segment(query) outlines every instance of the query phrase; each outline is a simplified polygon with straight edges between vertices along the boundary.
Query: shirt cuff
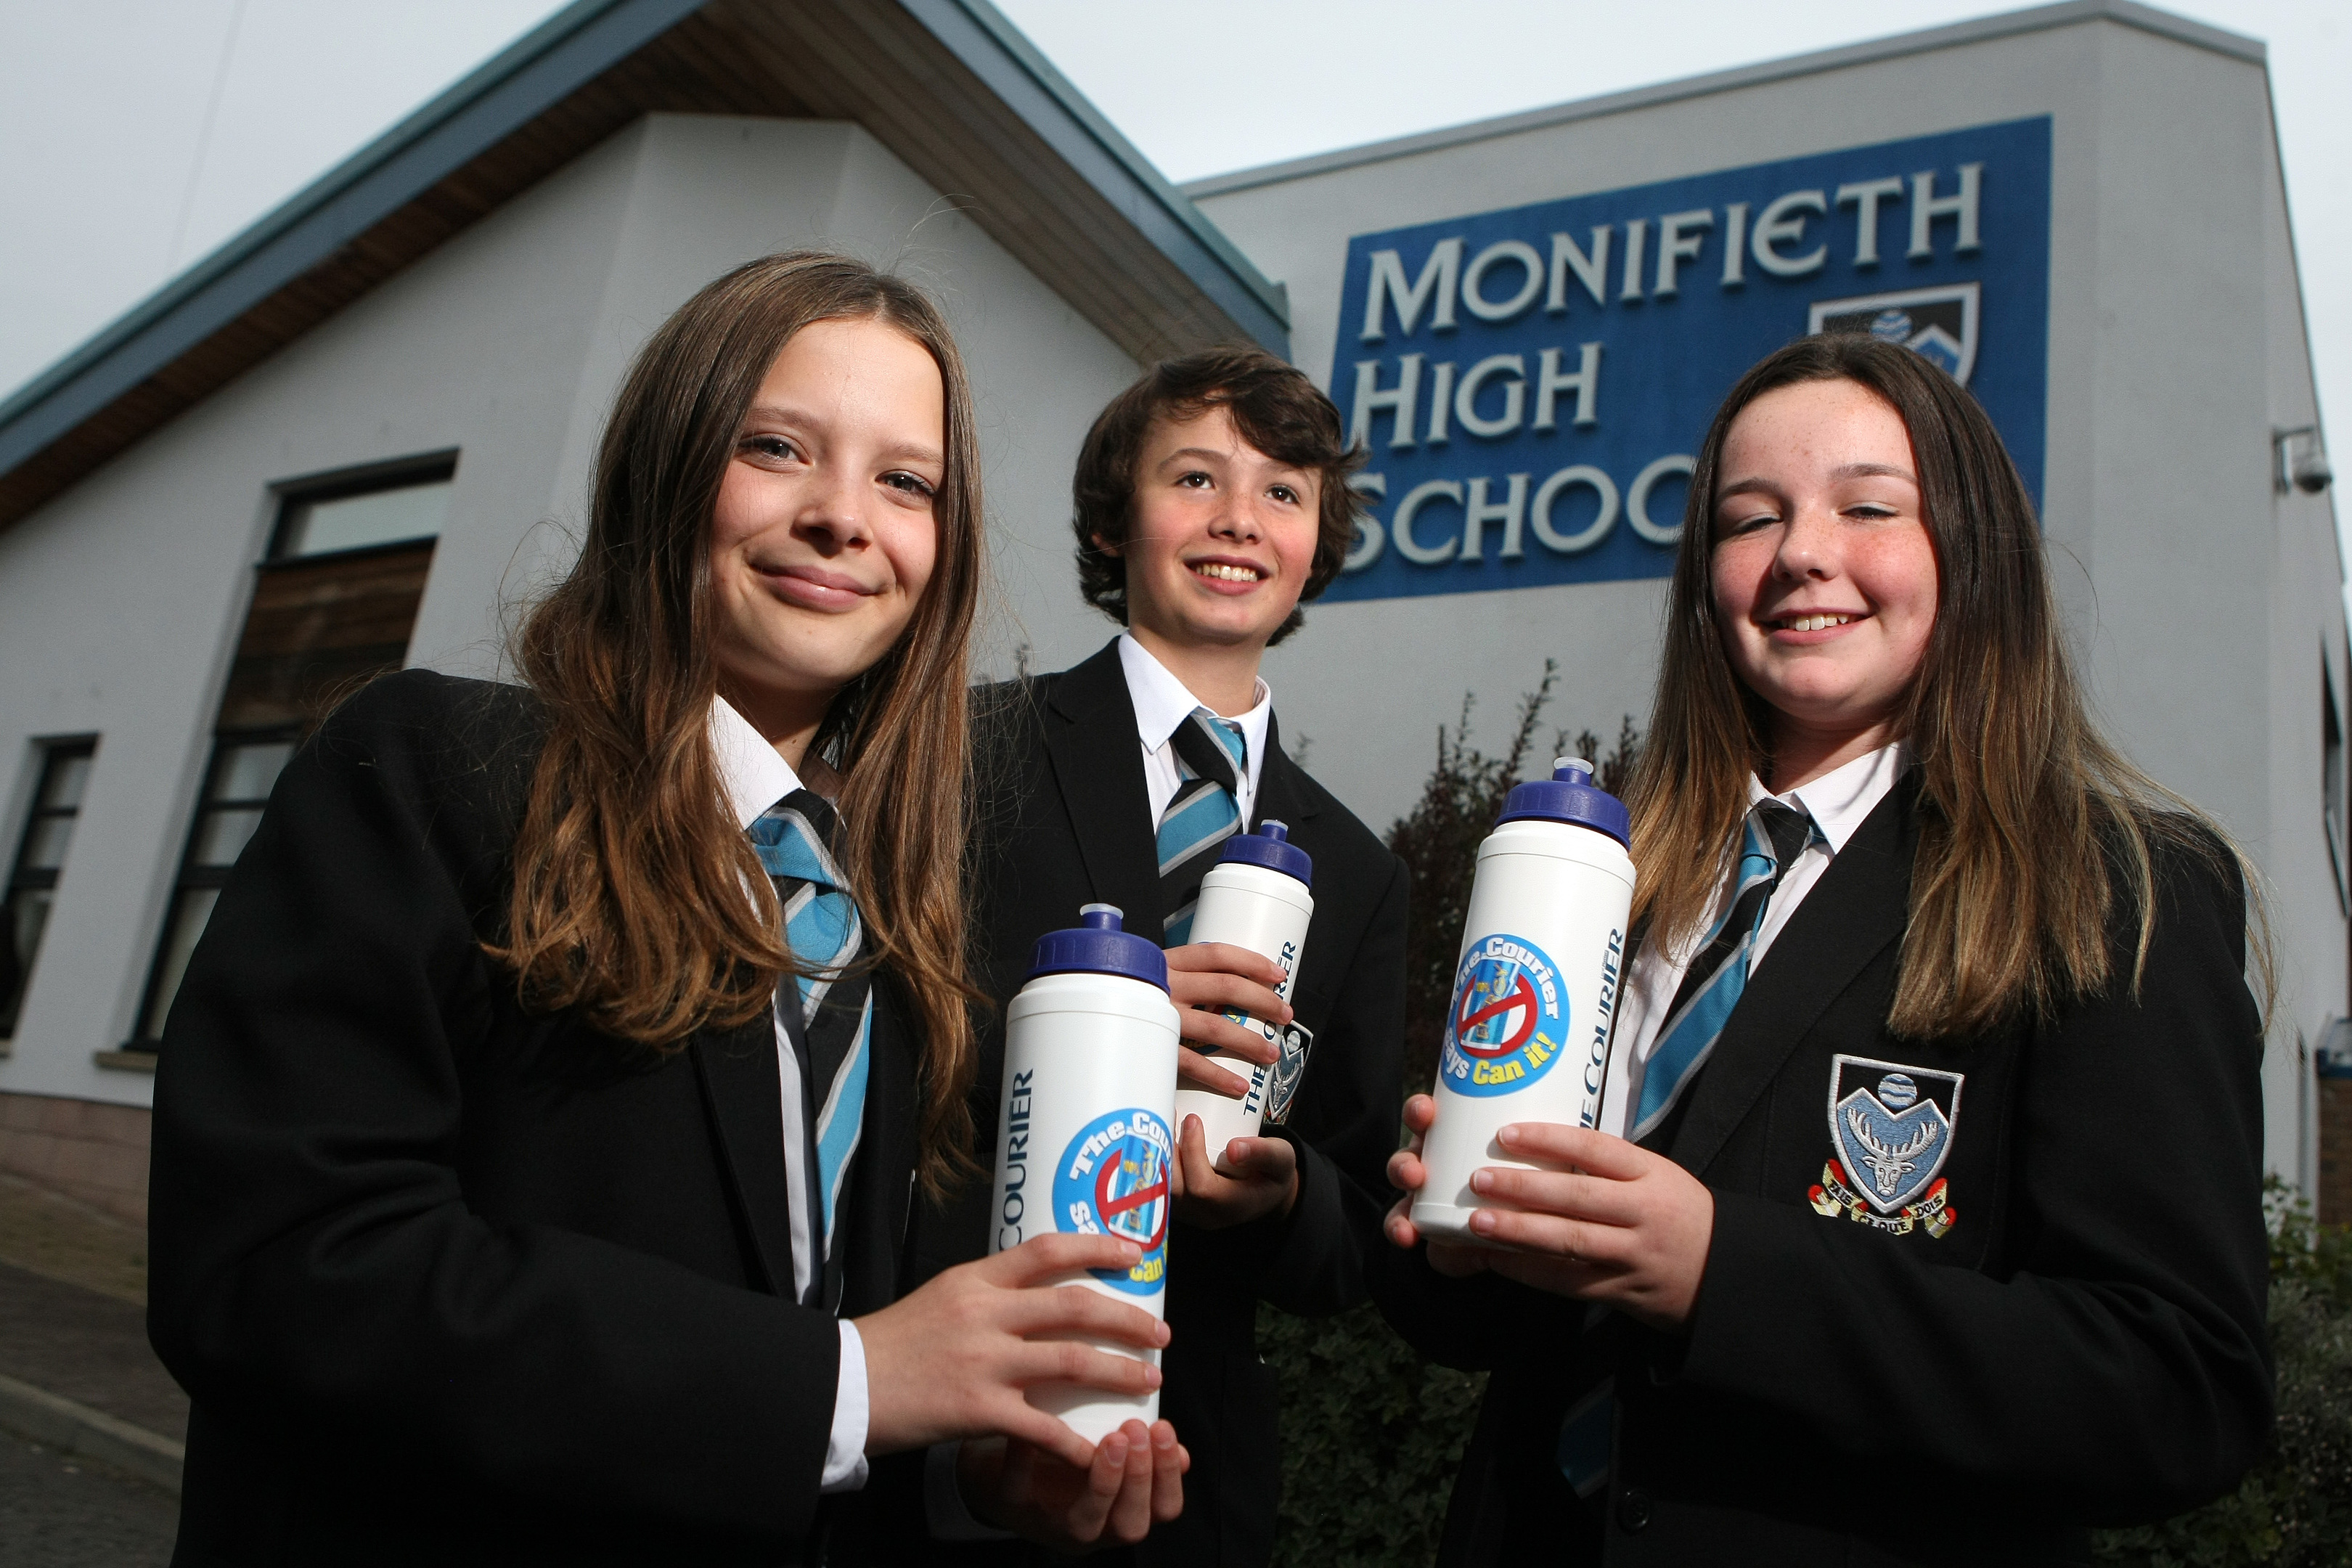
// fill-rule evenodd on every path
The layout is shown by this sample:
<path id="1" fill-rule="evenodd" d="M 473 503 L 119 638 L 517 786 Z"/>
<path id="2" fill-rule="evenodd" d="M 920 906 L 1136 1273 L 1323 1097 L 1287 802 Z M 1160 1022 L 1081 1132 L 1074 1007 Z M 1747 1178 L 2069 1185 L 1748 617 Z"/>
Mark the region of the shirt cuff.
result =
<path id="1" fill-rule="evenodd" d="M 869 1398 L 866 1363 L 859 1332 L 849 1319 L 839 1319 L 839 1363 L 836 1397 L 824 1467 L 820 1480 L 820 1493 L 845 1492 L 861 1489 L 867 1481 L 869 1466 L 864 1450 L 869 1424 Z"/>
<path id="2" fill-rule="evenodd" d="M 947 1542 L 971 1542 L 1012 1539 L 1010 1533 L 983 1524 L 973 1516 L 961 1492 L 957 1468 L 961 1442 L 950 1441 L 931 1446 L 925 1456 L 924 1496 L 928 1528 L 932 1540 Z"/>

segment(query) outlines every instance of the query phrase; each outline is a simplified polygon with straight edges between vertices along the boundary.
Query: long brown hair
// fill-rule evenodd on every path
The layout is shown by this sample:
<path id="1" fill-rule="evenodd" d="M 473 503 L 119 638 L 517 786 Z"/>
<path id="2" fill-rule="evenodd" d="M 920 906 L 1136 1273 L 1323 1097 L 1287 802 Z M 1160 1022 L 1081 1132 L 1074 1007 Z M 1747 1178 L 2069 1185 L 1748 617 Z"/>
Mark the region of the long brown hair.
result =
<path id="1" fill-rule="evenodd" d="M 1964 1035 L 2101 991 L 2112 982 L 2109 925 L 2119 898 L 2138 926 L 2129 983 L 2136 988 L 2156 921 L 2151 843 L 2170 843 L 2245 878 L 2250 900 L 2257 889 L 2249 868 L 2213 825 L 2148 778 L 2102 737 L 2085 710 L 2058 622 L 2032 500 L 1986 413 L 1952 378 L 1911 351 L 1856 334 L 1806 337 L 1765 358 L 1745 375 L 1718 408 L 1693 469 L 1669 604 L 1664 654 L 1650 729 L 1630 792 L 1633 861 L 1642 868 L 1634 911 L 1666 943 L 1686 942 L 1712 907 L 1728 847 L 1748 808 L 1748 773 L 1770 777 L 1770 709 L 1732 671 L 1717 616 L 1712 582 L 1715 500 L 1723 446 L 1735 417 L 1763 394 L 1791 384 L 1843 379 L 1873 391 L 1900 416 L 1909 434 L 1940 585 L 1936 620 L 1899 726 L 1921 773 L 1920 836 L 1890 1030 L 1909 1037 Z M 2258 906 L 2255 962 L 2269 972 Z"/>
<path id="2" fill-rule="evenodd" d="M 888 324 L 929 352 L 944 390 L 944 476 L 934 496 L 937 565 L 908 626 L 887 656 L 836 696 L 811 748 L 845 774 L 840 854 L 868 934 L 867 956 L 902 980 L 923 1030 L 921 1176 L 934 1194 L 970 1167 L 968 1092 L 975 1058 L 961 881 L 967 834 L 965 651 L 982 570 L 980 468 L 968 378 L 943 319 L 916 288 L 847 258 L 802 250 L 748 263 L 707 286 L 666 321 L 640 353 L 619 392 L 599 450 L 587 540 L 569 576 L 530 612 L 512 641 L 515 662 L 545 705 L 549 725 L 517 843 L 506 942 L 488 950 L 510 967 L 530 1006 L 576 1010 L 602 1032 L 669 1052 L 698 1026 L 736 1026 L 765 1013 L 778 975 L 792 965 L 772 888 L 727 803 L 708 730 L 719 674 L 710 652 L 709 533 L 716 500 L 744 418 L 772 363 L 792 335 L 816 321 L 865 320 Z"/>

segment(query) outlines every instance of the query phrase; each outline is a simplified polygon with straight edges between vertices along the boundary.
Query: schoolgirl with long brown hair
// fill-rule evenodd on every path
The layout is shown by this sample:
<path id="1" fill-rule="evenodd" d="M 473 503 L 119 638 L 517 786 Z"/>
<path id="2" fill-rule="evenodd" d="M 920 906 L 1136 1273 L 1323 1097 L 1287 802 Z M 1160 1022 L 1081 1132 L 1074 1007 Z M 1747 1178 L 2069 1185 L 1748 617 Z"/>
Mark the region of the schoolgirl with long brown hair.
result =
<path id="1" fill-rule="evenodd" d="M 1144 1313 L 1055 1281 L 1134 1258 L 1110 1237 L 1049 1237 L 901 1292 L 908 1204 L 968 1173 L 973 1043 L 961 901 L 966 815 L 965 648 L 983 567 L 980 474 L 968 379 L 943 320 L 919 290 L 854 260 L 801 251 L 747 264 L 705 288 L 653 334 L 620 389 L 600 449 L 582 554 L 518 631 L 519 687 L 404 671 L 351 699 L 289 766 L 193 960 L 165 1034 L 154 1136 L 152 1336 L 193 1399 L 178 1563 L 901 1561 L 924 1551 L 927 1481 L 961 1491 L 954 1527 L 980 1520 L 1064 1546 L 1136 1538 L 1180 1507 L 1184 1455 L 1165 1422 L 1087 1445 L 1023 1398 L 1045 1378 L 1135 1393 L 1158 1373 L 1085 1342 L 1157 1347 L 1166 1333 Z"/>
<path id="2" fill-rule="evenodd" d="M 2271 1421 L 2259 1079 L 2264 942 L 2249 937 L 2249 874 L 2215 825 L 2149 781 L 2096 732 L 2071 670 L 2030 496 L 1979 405 L 1929 361 L 1862 336 L 1805 338 L 1757 364 L 1725 399 L 1696 459 L 1669 604 L 1658 695 L 1631 794 L 1637 949 L 1618 1003 L 1601 1131 L 1527 1122 L 1501 1130 L 1502 1165 L 1475 1175 L 1480 1248 L 1422 1245 L 1401 1205 L 1377 1292 L 1392 1321 L 1438 1361 L 1497 1369 L 1454 1492 L 1441 1563 L 2087 1563 L 2087 1526 L 2158 1519 L 2227 1490 L 2257 1450 Z M 1410 1195 L 1425 1177 L 1412 1149 L 1391 1166 Z M 1436 1112 L 1417 1097 L 1406 1118 L 1418 1135 Z"/>

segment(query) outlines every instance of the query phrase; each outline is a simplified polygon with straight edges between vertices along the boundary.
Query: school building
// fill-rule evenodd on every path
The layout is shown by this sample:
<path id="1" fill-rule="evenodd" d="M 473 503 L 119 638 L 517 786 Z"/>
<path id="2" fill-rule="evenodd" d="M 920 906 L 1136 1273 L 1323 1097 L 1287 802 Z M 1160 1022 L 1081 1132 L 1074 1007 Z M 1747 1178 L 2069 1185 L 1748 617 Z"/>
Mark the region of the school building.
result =
<path id="1" fill-rule="evenodd" d="M 1549 658 L 1562 671 L 1550 721 L 1609 736 L 1644 717 L 1690 458 L 1713 405 L 1748 363 L 1808 330 L 1865 329 L 1936 360 L 1990 409 L 2042 504 L 2067 624 L 2105 724 L 2159 781 L 2214 811 L 2263 867 L 2284 966 L 2265 1069 L 2269 1163 L 2311 1192 L 2320 1178 L 2320 1047 L 2347 1035 L 2344 580 L 2261 44 L 2123 0 L 2079 0 L 1171 187 L 983 0 L 580 0 L 0 404 L 0 851 L 8 855 L 0 962 L 0 1166 L 140 1219 L 157 1039 L 187 955 L 282 763 L 336 690 L 404 663 L 489 676 L 509 614 L 575 550 L 596 434 L 622 370 L 654 325 L 709 277 L 775 248 L 827 245 L 894 267 L 940 297 L 971 363 L 982 421 L 998 598 L 977 658 L 984 674 L 1075 663 L 1112 630 L 1077 599 L 1067 521 L 1070 464 L 1093 413 L 1153 358 L 1223 341 L 1263 342 L 1321 379 L 1370 447 L 1367 518 L 1341 579 L 1268 666 L 1290 735 L 1318 775 L 1375 827 L 1408 810 L 1466 692 L 1490 746 Z"/>

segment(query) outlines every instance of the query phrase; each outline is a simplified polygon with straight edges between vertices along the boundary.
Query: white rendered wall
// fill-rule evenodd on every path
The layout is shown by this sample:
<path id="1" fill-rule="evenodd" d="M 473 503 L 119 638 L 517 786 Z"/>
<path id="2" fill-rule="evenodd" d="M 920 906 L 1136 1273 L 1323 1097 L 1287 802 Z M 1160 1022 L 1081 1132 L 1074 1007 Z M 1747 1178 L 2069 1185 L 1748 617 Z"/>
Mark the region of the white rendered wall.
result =
<path id="1" fill-rule="evenodd" d="M 1110 342 L 854 125 L 663 115 L 638 122 L 362 299 L 0 536 L 0 826 L 14 847 L 41 737 L 99 733 L 97 762 L 0 1089 L 144 1104 L 152 1079 L 95 1067 L 133 1027 L 233 651 L 273 513 L 270 485 L 299 476 L 441 448 L 461 450 L 450 506 L 412 641 L 411 663 L 478 675 L 499 670 L 500 611 L 568 561 L 583 516 L 587 477 L 604 410 L 631 355 L 670 309 L 726 268 L 776 248 L 823 244 L 897 266 L 941 297 L 973 374 L 995 557 L 1007 591 L 981 667 L 1006 672 L 1023 639 L 1042 668 L 1081 658 L 1110 629 L 1077 601 L 1066 525 L 1068 471 L 1088 421 L 1138 368 Z"/>
<path id="2" fill-rule="evenodd" d="M 1265 273 L 1288 285 L 1297 360 L 1328 386 L 1349 236 L 1866 143 L 2045 114 L 2053 121 L 2045 523 L 2063 614 L 2102 723 L 2156 778 L 2211 811 L 2262 864 L 2273 889 L 2286 983 L 2265 1068 L 2269 1161 L 2306 1184 L 2314 1175 L 2307 1071 L 2294 1047 L 2346 1008 L 2346 929 L 2320 826 L 2318 649 L 2343 649 L 2340 580 L 2327 502 L 2272 494 L 2269 426 L 2311 422 L 2312 389 L 2263 68 L 2240 57 L 2095 19 L 2022 36 L 1991 37 L 1201 195 L 1200 205 Z M 1311 769 L 1369 822 L 1381 828 L 1411 805 L 1430 769 L 1433 733 L 1475 690 L 1483 744 L 1498 748 L 1515 700 L 1553 656 L 1566 677 L 1549 721 L 1612 736 L 1621 711 L 1644 720 L 1656 663 L 1664 579 L 1351 603 L 1310 610 L 1307 627 L 1269 663 L 1287 732 L 1312 735 Z"/>

